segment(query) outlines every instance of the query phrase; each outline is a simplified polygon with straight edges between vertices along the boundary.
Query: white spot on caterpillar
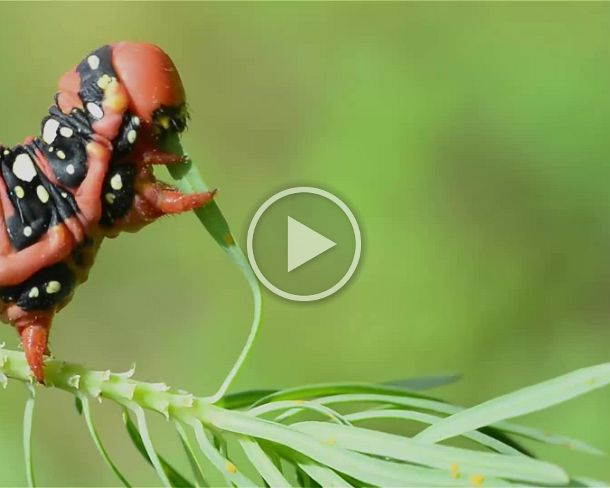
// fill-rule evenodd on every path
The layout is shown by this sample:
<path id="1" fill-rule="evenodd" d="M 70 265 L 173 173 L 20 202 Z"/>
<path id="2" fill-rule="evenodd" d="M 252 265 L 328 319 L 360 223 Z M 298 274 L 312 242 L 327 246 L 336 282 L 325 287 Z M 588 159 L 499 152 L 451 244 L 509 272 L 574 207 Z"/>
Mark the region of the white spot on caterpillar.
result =
<path id="1" fill-rule="evenodd" d="M 46 292 L 49 294 L 53 294 L 58 293 L 61 289 L 61 283 L 58 281 L 51 281 L 47 284 L 46 288 Z"/>
<path id="2" fill-rule="evenodd" d="M 68 138 L 72 137 L 73 133 L 74 133 L 73 129 L 72 129 L 68 127 L 62 127 L 59 132 L 64 137 Z"/>
<path id="3" fill-rule="evenodd" d="M 23 235 L 27 237 L 31 236 L 32 234 L 32 228 L 29 226 L 25 226 L 23 230 Z"/>
<path id="4" fill-rule="evenodd" d="M 67 157 L 66 156 L 64 152 L 65 151 L 59 150 L 58 149 L 57 154 L 56 152 L 58 158 L 63 160 Z"/>
<path id="5" fill-rule="evenodd" d="M 73 164 L 68 164 L 66 167 L 66 172 L 71 175 L 73 175 L 75 172 L 75 168 Z"/>
<path id="6" fill-rule="evenodd" d="M 31 182 L 36 175 L 36 170 L 32 161 L 30 157 L 26 153 L 22 153 L 17 155 L 13 164 L 12 170 L 15 176 L 20 179 L 24 181 Z"/>
<path id="7" fill-rule="evenodd" d="M 90 55 L 87 59 L 88 64 L 91 69 L 95 70 L 99 68 L 100 60 L 98 56 L 96 55 Z"/>
<path id="8" fill-rule="evenodd" d="M 61 192 L 61 196 L 64 198 L 67 198 L 68 194 L 65 192 Z"/>
<path id="9" fill-rule="evenodd" d="M 139 117 L 135 116 L 132 117 L 132 122 L 135 127 L 139 127 L 140 125 L 140 121 Z"/>
<path id="10" fill-rule="evenodd" d="M 25 192 L 23 188 L 20 186 L 16 186 L 14 189 L 15 194 L 17 197 L 17 198 L 21 199 L 25 196 Z"/>
<path id="11" fill-rule="evenodd" d="M 117 191 L 122 189 L 123 187 L 123 183 L 122 178 L 120 174 L 116 174 L 111 178 L 110 182 L 112 189 L 117 190 Z"/>
<path id="12" fill-rule="evenodd" d="M 90 114 L 97 119 L 99 119 L 103 118 L 104 114 L 100 106 L 92 102 L 88 102 L 86 106 L 87 109 Z"/>
<path id="13" fill-rule="evenodd" d="M 106 193 L 105 196 L 106 201 L 110 204 L 113 204 L 115 200 L 116 196 L 112 193 Z"/>
<path id="14" fill-rule="evenodd" d="M 6 149 L 5 149 L 3 153 L 4 156 L 5 154 L 5 156 L 10 154 L 10 150 Z"/>
<path id="15" fill-rule="evenodd" d="M 137 137 L 137 132 L 133 129 L 127 133 L 127 139 L 130 144 L 132 144 L 136 141 Z"/>
<path id="16" fill-rule="evenodd" d="M 38 185 L 36 189 L 37 195 L 39 199 L 42 203 L 47 203 L 49 200 L 49 194 L 45 188 L 41 185 Z"/>
<path id="17" fill-rule="evenodd" d="M 31 298 L 35 298 L 39 296 L 39 290 L 37 287 L 33 287 L 30 291 L 28 295 Z"/>
<path id="18" fill-rule="evenodd" d="M 51 118 L 46 121 L 43 128 L 42 137 L 43 141 L 47 144 L 52 144 L 56 138 L 58 128 L 60 124 L 57 120 Z"/>

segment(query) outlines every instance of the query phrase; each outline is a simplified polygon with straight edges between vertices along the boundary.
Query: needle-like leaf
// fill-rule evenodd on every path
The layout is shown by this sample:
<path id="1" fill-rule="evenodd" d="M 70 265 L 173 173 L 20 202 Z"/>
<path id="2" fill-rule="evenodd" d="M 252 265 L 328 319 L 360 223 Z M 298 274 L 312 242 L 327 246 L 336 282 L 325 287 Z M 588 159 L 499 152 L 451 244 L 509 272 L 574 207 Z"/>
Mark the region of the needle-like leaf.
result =
<path id="1" fill-rule="evenodd" d="M 27 483 L 29 487 L 35 487 L 35 480 L 32 451 L 32 427 L 35 402 L 35 387 L 30 382 L 27 386 L 29 394 L 25 404 L 23 423 L 23 444 Z"/>
<path id="2" fill-rule="evenodd" d="M 253 317 L 249 334 L 243 348 L 236 361 L 216 393 L 209 398 L 210 403 L 215 403 L 221 400 L 226 393 L 248 357 L 258 333 L 262 320 L 262 296 L 259 283 L 247 259 L 233 236 L 227 222 L 215 200 L 194 212 L 211 235 L 241 272 L 245 278 L 251 291 L 254 304 Z M 176 181 L 178 188 L 185 192 L 201 192 L 210 191 L 193 163 L 190 159 L 181 165 L 169 165 L 168 169 L 171 175 Z M 169 151 L 178 154 L 185 154 L 179 139 L 175 138 L 168 141 Z"/>
<path id="3" fill-rule="evenodd" d="M 443 420 L 432 425 L 418 435 L 417 439 L 423 442 L 433 443 L 498 422 L 523 415 L 543 409 L 595 390 L 610 383 L 610 362 L 572 372 L 554 379 L 516 391 L 488 401 L 466 410 L 457 413 Z"/>
<path id="4" fill-rule="evenodd" d="M 135 413 L 138 422 L 138 426 L 135 425 L 127 411 L 123 411 L 123 419 L 129 435 L 135 446 L 145 459 L 148 462 L 153 466 L 164 486 L 181 487 L 193 487 L 194 485 L 180 474 L 175 468 L 162 457 L 157 454 L 150 438 L 144 416 L 144 412 L 140 409 L 134 407 L 130 409 Z"/>
<path id="5" fill-rule="evenodd" d="M 80 408 L 85 420 L 88 429 L 94 443 L 100 454 L 108 466 L 117 476 L 125 487 L 131 487 L 131 485 L 126 478 L 111 459 L 100 438 L 92 418 L 88 398 L 81 393 L 77 393 L 76 399 L 78 400 L 77 405 L 80 405 Z"/>
<path id="6" fill-rule="evenodd" d="M 183 447 L 196 480 L 196 486 L 201 487 L 207 487 L 210 485 L 206 482 L 204 473 L 186 432 L 180 422 L 174 420 L 174 425 L 179 435 Z"/>

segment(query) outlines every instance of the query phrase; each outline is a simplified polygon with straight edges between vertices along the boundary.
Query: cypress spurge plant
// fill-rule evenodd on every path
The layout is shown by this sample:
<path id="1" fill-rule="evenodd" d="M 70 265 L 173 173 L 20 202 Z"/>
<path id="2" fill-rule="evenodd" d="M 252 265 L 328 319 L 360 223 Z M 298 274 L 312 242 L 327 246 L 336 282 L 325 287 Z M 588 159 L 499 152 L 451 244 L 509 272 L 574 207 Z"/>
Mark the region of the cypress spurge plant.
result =
<path id="1" fill-rule="evenodd" d="M 50 359 L 46 362 L 46 387 L 62 390 L 75 397 L 77 407 L 102 458 L 123 486 L 132 486 L 104 446 L 93 419 L 91 398 L 116 403 L 132 442 L 158 475 L 163 486 L 208 486 L 220 484 L 239 487 L 264 486 L 502 486 L 506 485 L 601 486 L 603 482 L 571 476 L 559 466 L 536 458 L 516 441 L 521 438 L 597 455 L 603 455 L 598 449 L 578 440 L 507 421 L 512 418 L 543 409 L 610 384 L 610 363 L 586 368 L 500 397 L 467 409 L 426 395 L 420 391 L 451 381 L 453 377 L 436 377 L 408 380 L 392 385 L 349 383 L 311 385 L 283 390 L 261 390 L 227 394 L 229 387 L 246 360 L 261 323 L 261 294 L 256 280 L 215 202 L 197 211 L 199 219 L 248 280 L 254 299 L 254 316 L 250 333 L 243 351 L 217 392 L 209 397 L 200 397 L 164 384 L 136 381 L 132 372 L 118 373 L 91 370 L 82 365 Z M 31 453 L 31 434 L 36 392 L 42 388 L 34 383 L 22 352 L 0 349 L 0 383 L 5 387 L 14 380 L 25 384 L 30 393 L 24 412 L 24 452 L 27 481 L 30 486 L 35 486 L 34 465 Z M 187 475 L 179 472 L 157 451 L 147 424 L 149 414 L 160 414 L 174 425 L 192 472 Z M 173 168 L 171 173 L 183 190 L 206 191 L 205 186 L 190 162 Z M 417 434 L 411 437 L 377 429 L 390 419 L 418 426 Z"/>

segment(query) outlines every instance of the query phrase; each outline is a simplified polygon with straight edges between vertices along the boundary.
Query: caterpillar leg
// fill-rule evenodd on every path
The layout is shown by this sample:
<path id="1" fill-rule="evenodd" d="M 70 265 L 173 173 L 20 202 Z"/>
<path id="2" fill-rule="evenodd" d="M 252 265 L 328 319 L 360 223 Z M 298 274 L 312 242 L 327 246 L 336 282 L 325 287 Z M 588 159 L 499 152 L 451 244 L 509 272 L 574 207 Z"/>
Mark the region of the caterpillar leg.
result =
<path id="1" fill-rule="evenodd" d="M 139 193 L 149 206 L 151 210 L 159 216 L 167 214 L 176 214 L 192 210 L 203 206 L 210 202 L 216 194 L 216 190 L 208 192 L 191 194 L 185 194 L 174 188 L 161 182 L 157 181 L 143 186 Z"/>
<path id="2" fill-rule="evenodd" d="M 142 155 L 142 162 L 146 165 L 161 165 L 176 164 L 185 162 L 187 158 L 183 156 L 168 152 L 166 152 L 158 148 L 153 148 L 145 151 Z"/>
<path id="3" fill-rule="evenodd" d="M 44 355 L 49 355 L 48 344 L 48 337 L 54 312 L 33 312 L 26 312 L 15 322 L 15 326 L 20 335 L 26 359 L 34 376 L 39 383 L 44 383 L 44 372 L 43 361 Z"/>
<path id="4" fill-rule="evenodd" d="M 191 194 L 185 194 L 170 186 L 158 181 L 148 181 L 144 183 L 139 183 L 130 208 L 126 215 L 116 222 L 113 228 L 118 235 L 119 231 L 135 232 L 159 218 L 165 215 L 177 214 L 189 211 L 206 205 L 214 198 L 216 191 Z"/>

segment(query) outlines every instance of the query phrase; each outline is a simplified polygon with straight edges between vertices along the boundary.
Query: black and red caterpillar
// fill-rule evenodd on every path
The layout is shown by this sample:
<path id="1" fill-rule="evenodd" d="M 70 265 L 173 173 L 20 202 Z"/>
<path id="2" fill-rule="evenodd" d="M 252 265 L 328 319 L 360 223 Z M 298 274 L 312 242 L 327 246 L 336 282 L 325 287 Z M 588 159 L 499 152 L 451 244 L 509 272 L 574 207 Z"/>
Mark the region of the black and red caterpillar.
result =
<path id="1" fill-rule="evenodd" d="M 36 379 L 44 382 L 43 356 L 48 353 L 48 335 L 54 315 L 69 302 L 76 286 L 86 280 L 103 237 L 114 237 L 123 230 L 133 232 L 164 215 L 184 212 L 204 205 L 213 198 L 213 192 L 186 195 L 154 178 L 151 164 L 175 164 L 183 161 L 182 156 L 162 151 L 168 138 L 175 137 L 185 129 L 187 116 L 184 89 L 178 73 L 170 58 L 155 45 L 123 42 L 98 48 L 61 78 L 55 102 L 42 122 L 40 137 L 28 137 L 24 143 L 10 148 L 0 145 L 0 312 L 2 320 L 14 326 L 21 337 L 27 360 Z"/>

